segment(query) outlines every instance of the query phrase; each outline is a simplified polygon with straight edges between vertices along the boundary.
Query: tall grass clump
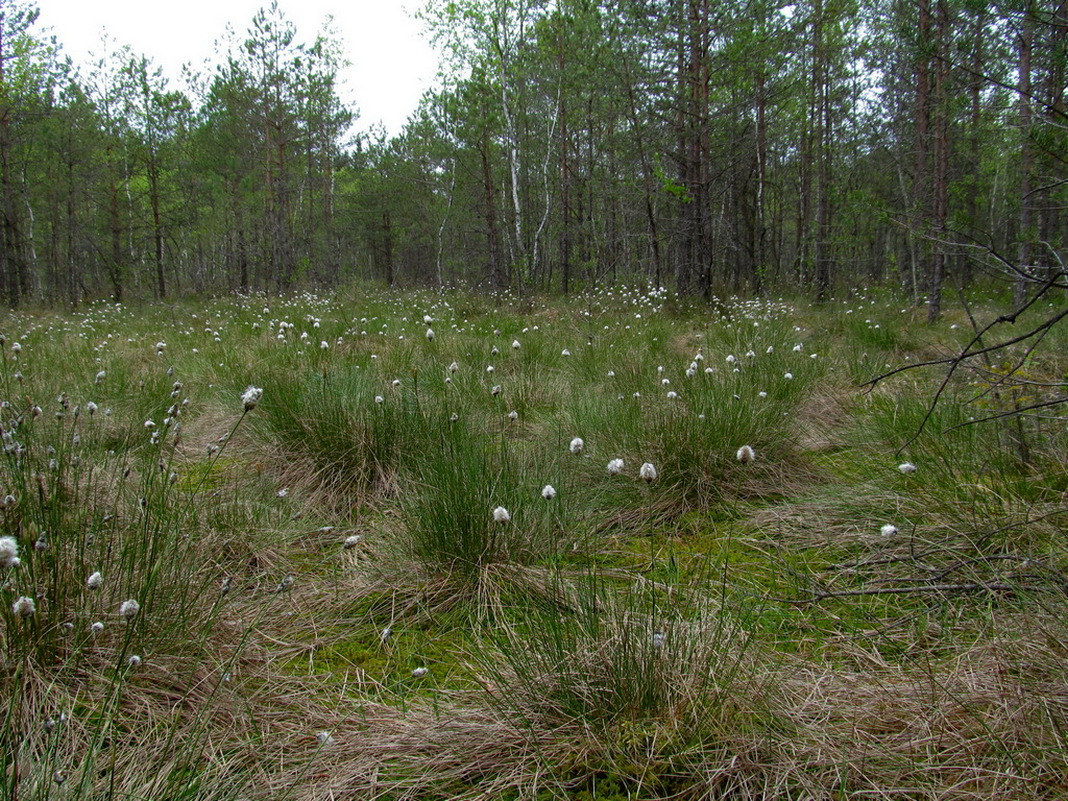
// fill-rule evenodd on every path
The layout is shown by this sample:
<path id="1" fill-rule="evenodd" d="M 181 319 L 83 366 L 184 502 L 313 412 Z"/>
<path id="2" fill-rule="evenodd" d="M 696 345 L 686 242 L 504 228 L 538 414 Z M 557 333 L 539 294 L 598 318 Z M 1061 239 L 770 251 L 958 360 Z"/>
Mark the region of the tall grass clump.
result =
<path id="1" fill-rule="evenodd" d="M 768 668 L 746 627 L 750 611 L 726 608 L 710 600 L 707 587 L 677 588 L 670 598 L 650 586 L 625 589 L 591 575 L 574 582 L 558 582 L 552 595 L 524 605 L 512 623 L 491 631 L 471 655 L 486 699 L 501 720 L 510 722 L 536 741 L 548 733 L 570 743 L 570 758 L 546 767 L 556 779 L 581 786 L 596 776 L 612 776 L 642 797 L 660 797 L 674 789 L 699 786 L 702 771 L 760 731 L 770 732 L 786 726 Z"/>
<path id="2" fill-rule="evenodd" d="M 426 423 L 418 398 L 410 389 L 400 390 L 352 364 L 321 372 L 280 370 L 269 375 L 272 392 L 266 396 L 254 427 L 261 440 L 272 444 L 286 469 L 292 469 L 293 477 L 357 501 L 389 496 L 395 488 L 397 474 L 414 455 L 423 452 Z"/>
<path id="3" fill-rule="evenodd" d="M 558 548 L 559 531 L 554 525 L 554 498 L 544 491 L 544 486 L 492 431 L 488 435 L 472 428 L 464 420 L 443 418 L 435 423 L 435 434 L 427 440 L 433 443 L 408 467 L 400 491 L 399 504 L 403 530 L 398 536 L 401 554 L 417 563 L 424 573 L 462 588 L 472 589 L 494 567 L 527 565 L 552 555 Z"/>
<path id="4" fill-rule="evenodd" d="M 0 460 L 0 738 L 8 769 L 0 777 L 0 798 L 43 798 L 67 788 L 78 797 L 119 797 L 131 790 L 126 781 L 135 774 L 171 797 L 183 797 L 171 780 L 185 787 L 204 766 L 208 714 L 222 683 L 221 666 L 232 658 L 234 642 L 219 626 L 224 602 L 213 538 L 201 531 L 198 521 L 202 498 L 182 478 L 187 469 L 177 446 L 185 408 L 177 389 L 163 418 L 128 423 L 120 449 L 101 450 L 93 426 L 105 425 L 98 405 L 65 393 L 46 403 L 36 404 L 30 382 L 0 404 L 0 424 L 4 445 Z M 234 421 L 242 420 L 241 403 L 234 398 Z M 146 776 L 147 765 L 155 765 L 162 775 Z M 158 718 L 160 698 L 169 711 Z M 196 785 L 206 787 L 209 770 Z"/>
<path id="5" fill-rule="evenodd" d="M 799 461 L 797 442 L 803 432 L 802 408 L 825 373 L 824 363 L 780 345 L 776 347 L 710 356 L 702 353 L 664 365 L 647 360 L 642 370 L 636 371 L 633 360 L 622 361 L 621 371 L 612 370 L 601 390 L 576 397 L 562 415 L 571 431 L 586 432 L 604 459 L 620 458 L 633 467 L 651 459 L 661 475 L 654 492 L 656 506 L 669 513 L 782 491 L 785 469 Z M 601 486 L 607 505 L 633 504 L 638 488 L 618 482 Z M 738 459 L 738 451 L 748 445 L 755 458 Z"/>

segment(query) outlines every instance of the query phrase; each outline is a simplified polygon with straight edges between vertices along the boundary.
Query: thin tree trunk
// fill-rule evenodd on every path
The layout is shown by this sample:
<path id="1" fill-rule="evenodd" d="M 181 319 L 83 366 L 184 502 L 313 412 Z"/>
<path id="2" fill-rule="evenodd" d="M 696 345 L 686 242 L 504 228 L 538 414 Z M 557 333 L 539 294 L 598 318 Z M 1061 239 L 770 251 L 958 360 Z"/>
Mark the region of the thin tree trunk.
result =
<path id="1" fill-rule="evenodd" d="M 1026 274 L 1030 269 L 1032 257 L 1033 219 L 1033 181 L 1034 155 L 1031 133 L 1032 120 L 1031 93 L 1032 52 L 1034 29 L 1034 7 L 1029 3 L 1023 17 L 1021 34 L 1018 41 L 1018 121 L 1020 133 L 1020 183 L 1019 188 L 1020 202 L 1017 239 L 1016 269 Z M 1027 292 L 1027 282 L 1023 274 L 1018 274 L 1014 283 L 1014 303 L 1018 307 L 1024 302 Z"/>

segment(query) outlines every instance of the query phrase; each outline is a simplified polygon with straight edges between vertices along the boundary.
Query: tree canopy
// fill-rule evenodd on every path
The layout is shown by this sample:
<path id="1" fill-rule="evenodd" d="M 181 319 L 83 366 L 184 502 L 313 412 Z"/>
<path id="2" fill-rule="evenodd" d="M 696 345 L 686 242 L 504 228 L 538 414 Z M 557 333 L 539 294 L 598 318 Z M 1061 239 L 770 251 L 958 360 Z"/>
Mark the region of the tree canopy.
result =
<path id="1" fill-rule="evenodd" d="M 177 90 L 148 57 L 117 47 L 83 75 L 38 31 L 35 7 L 3 0 L 0 35 L 0 300 L 13 306 L 27 301 L 72 304 L 101 295 L 163 298 L 181 293 L 285 289 L 361 278 L 396 284 L 455 284 L 569 292 L 614 280 L 645 281 L 697 296 L 791 286 L 820 299 L 854 283 L 893 282 L 938 316 L 943 292 L 987 273 L 1015 285 L 1018 300 L 1063 269 L 1068 144 L 1065 107 L 1068 13 L 1065 2 L 974 3 L 967 0 L 806 0 L 788 5 L 756 0 L 428 0 L 420 14 L 442 54 L 441 78 L 396 138 L 352 135 L 356 111 L 340 101 L 336 82 L 346 54 L 328 35 L 305 41 L 276 4 L 258 11 L 244 34 L 226 37 L 214 68 Z"/>

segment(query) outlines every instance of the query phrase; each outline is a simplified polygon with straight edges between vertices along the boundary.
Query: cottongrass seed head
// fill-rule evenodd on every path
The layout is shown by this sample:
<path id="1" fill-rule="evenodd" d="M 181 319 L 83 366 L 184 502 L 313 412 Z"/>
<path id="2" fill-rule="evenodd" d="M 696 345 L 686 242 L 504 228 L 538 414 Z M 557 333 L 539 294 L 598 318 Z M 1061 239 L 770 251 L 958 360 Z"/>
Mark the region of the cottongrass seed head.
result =
<path id="1" fill-rule="evenodd" d="M 121 603 L 119 611 L 121 616 L 128 621 L 136 617 L 140 611 L 140 605 L 138 601 L 134 599 L 129 599 Z"/>
<path id="2" fill-rule="evenodd" d="M 242 394 L 241 399 L 243 403 L 244 412 L 249 412 L 255 408 L 261 400 L 264 389 L 249 385 Z"/>
<path id="3" fill-rule="evenodd" d="M 905 462 L 900 464 L 897 469 L 903 474 L 909 474 L 914 473 L 918 469 L 916 465 L 910 462 Z"/>
<path id="4" fill-rule="evenodd" d="M 327 731 L 318 731 L 315 736 L 318 744 L 323 747 L 333 746 L 336 742 L 334 737 Z"/>
<path id="5" fill-rule="evenodd" d="M 658 475 L 655 466 L 651 463 L 647 462 L 642 464 L 639 471 L 639 475 L 641 479 L 647 482 L 655 481 Z"/>
<path id="6" fill-rule="evenodd" d="M 96 571 L 89 576 L 86 583 L 89 589 L 97 589 L 101 587 L 103 583 L 103 577 L 100 571 Z"/>
<path id="7" fill-rule="evenodd" d="M 493 520 L 498 523 L 506 523 L 510 521 L 511 517 L 509 512 L 504 506 L 498 506 L 492 511 Z"/>
<path id="8" fill-rule="evenodd" d="M 749 463 L 756 460 L 756 454 L 754 449 L 749 445 L 743 445 L 736 451 L 736 457 L 739 462 L 745 463 Z"/>
<path id="9" fill-rule="evenodd" d="M 541 490 L 541 496 L 547 500 L 551 500 L 556 497 L 557 492 L 553 486 L 548 484 Z"/>
<path id="10" fill-rule="evenodd" d="M 0 537 L 0 567 L 7 568 L 15 567 L 19 564 L 18 551 L 18 544 L 16 538 L 9 536 Z"/>
<path id="11" fill-rule="evenodd" d="M 579 437 L 575 437 L 570 441 L 569 449 L 572 454 L 579 454 L 583 452 L 584 448 L 584 440 Z"/>
<path id="12" fill-rule="evenodd" d="M 607 473 L 610 475 L 619 475 L 622 471 L 624 467 L 624 460 L 620 458 L 614 458 L 607 463 Z"/>
<path id="13" fill-rule="evenodd" d="M 898 527 L 892 524 L 888 523 L 881 526 L 880 532 L 882 536 L 887 537 L 894 535 L 898 532 Z"/>
<path id="14" fill-rule="evenodd" d="M 36 610 L 35 602 L 33 598 L 26 596 L 21 596 L 12 604 L 12 612 L 15 617 L 31 617 L 35 614 Z"/>

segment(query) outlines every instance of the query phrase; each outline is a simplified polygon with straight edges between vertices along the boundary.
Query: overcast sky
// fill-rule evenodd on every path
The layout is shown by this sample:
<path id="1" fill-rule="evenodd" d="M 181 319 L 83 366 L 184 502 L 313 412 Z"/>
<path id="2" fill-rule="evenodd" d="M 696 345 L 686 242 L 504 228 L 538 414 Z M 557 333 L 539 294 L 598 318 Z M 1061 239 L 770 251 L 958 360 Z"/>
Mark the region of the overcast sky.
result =
<path id="1" fill-rule="evenodd" d="M 424 90 L 432 86 L 438 62 L 427 41 L 420 35 L 421 25 L 406 12 L 419 7 L 417 0 L 278 0 L 282 11 L 297 27 L 298 41 L 313 41 L 327 16 L 331 14 L 351 65 L 344 73 L 343 99 L 357 106 L 361 116 L 356 128 L 363 130 L 380 121 L 390 134 L 398 134 L 409 114 L 414 110 Z M 205 60 L 215 62 L 215 42 L 223 37 L 227 24 L 244 34 L 258 9 L 269 5 L 270 0 L 183 0 L 182 4 L 160 0 L 36 0 L 40 11 L 37 28 L 51 28 L 66 54 L 81 66 L 91 63 L 90 53 L 102 53 L 101 36 L 105 30 L 118 46 L 129 44 L 136 52 L 149 56 L 162 69 L 174 87 L 179 87 L 181 65 L 188 62 L 200 70 Z"/>

